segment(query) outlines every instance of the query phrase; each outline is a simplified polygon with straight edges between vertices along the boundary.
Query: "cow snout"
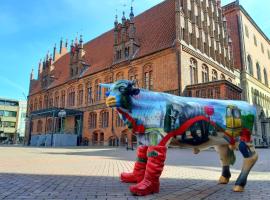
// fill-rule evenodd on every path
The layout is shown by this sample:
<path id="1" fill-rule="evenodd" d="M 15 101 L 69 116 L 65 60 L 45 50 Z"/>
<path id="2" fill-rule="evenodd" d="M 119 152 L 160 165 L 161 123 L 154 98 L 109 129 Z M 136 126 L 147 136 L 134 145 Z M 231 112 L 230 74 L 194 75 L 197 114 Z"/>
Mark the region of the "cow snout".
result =
<path id="1" fill-rule="evenodd" d="M 106 104 L 108 107 L 112 107 L 116 106 L 116 98 L 113 96 L 111 96 L 106 99 Z"/>

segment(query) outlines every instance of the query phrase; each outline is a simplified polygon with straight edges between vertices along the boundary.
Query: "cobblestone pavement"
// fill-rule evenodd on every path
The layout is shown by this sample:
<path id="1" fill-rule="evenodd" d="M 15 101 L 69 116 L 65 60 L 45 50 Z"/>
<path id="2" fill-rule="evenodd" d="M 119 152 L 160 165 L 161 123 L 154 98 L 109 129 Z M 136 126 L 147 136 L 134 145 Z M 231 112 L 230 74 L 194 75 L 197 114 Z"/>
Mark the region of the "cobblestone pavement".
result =
<path id="1" fill-rule="evenodd" d="M 1 146 L 0 149 L 0 199 L 99 199 L 117 200 L 126 199 L 214 199 L 228 199 L 232 200 L 237 199 L 270 199 L 270 150 L 264 149 L 259 149 L 259 159 L 251 173 L 244 193 L 233 193 L 232 188 L 235 180 L 240 171 L 242 159 L 241 155 L 237 151 L 237 162 L 232 168 L 232 178 L 230 184 L 226 185 L 218 185 L 217 181 L 221 172 L 218 156 L 215 151 L 210 150 L 201 153 L 197 155 L 193 155 L 191 150 L 181 149 L 169 149 L 167 155 L 166 166 L 161 177 L 161 190 L 159 194 L 151 195 L 144 197 L 140 197 L 132 196 L 129 192 L 129 184 L 121 183 L 118 178 L 121 171 L 129 171 L 132 169 L 135 157 L 135 151 L 127 151 L 122 148 L 41 148 L 8 147 Z"/>

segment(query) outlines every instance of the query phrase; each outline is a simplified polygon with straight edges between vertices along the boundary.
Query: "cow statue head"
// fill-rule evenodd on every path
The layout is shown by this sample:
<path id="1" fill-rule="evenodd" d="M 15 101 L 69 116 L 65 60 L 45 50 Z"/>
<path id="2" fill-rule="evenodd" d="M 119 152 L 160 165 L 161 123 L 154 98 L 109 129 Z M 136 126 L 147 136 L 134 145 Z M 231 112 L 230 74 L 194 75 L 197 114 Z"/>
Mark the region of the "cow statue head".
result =
<path id="1" fill-rule="evenodd" d="M 123 80 L 122 80 L 117 81 L 117 82 L 109 84 L 100 84 L 101 87 L 109 89 L 108 90 L 106 93 L 106 105 L 109 107 L 120 107 L 125 109 L 129 111 L 131 111 L 131 105 L 132 101 L 131 100 L 132 96 L 137 95 L 140 93 L 140 89 L 134 87 L 135 85 L 135 81 Z"/>

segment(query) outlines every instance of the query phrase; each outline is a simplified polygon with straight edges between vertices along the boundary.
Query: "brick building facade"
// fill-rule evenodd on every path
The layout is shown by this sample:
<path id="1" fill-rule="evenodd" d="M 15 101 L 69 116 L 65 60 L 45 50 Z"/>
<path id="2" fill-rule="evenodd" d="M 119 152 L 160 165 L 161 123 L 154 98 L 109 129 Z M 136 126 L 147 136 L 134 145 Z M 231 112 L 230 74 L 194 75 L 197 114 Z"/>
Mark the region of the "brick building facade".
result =
<path id="1" fill-rule="evenodd" d="M 233 44 L 233 57 L 235 68 L 238 68 L 241 72 L 241 87 L 243 90 L 243 99 L 256 107 L 257 111 L 257 115 L 254 133 L 254 142 L 256 146 L 266 146 L 270 145 L 270 118 L 269 120 L 270 112 L 270 90 L 268 77 L 270 73 L 270 40 L 263 32 L 243 7 L 239 3 L 239 1 L 235 1 L 223 7 L 223 12 L 226 18 L 226 19 Z"/>
<path id="2" fill-rule="evenodd" d="M 39 66 L 38 79 L 31 78 L 28 100 L 29 111 L 28 135 L 47 134 L 52 134 L 60 130 L 66 133 L 74 133 L 79 135 L 79 141 L 88 140 L 90 144 L 119 145 L 125 143 L 126 138 L 135 139 L 119 118 L 115 110 L 105 106 L 105 90 L 99 87 L 99 83 L 107 83 L 122 79 L 137 80 L 137 86 L 151 90 L 169 92 L 178 95 L 186 95 L 187 86 L 201 84 L 207 87 L 222 87 L 218 80 L 226 80 L 231 83 L 225 86 L 234 90 L 240 82 L 236 72 L 233 67 L 231 44 L 228 36 L 226 23 L 223 18 L 219 0 L 166 0 L 136 17 L 134 16 L 132 7 L 128 20 L 123 13 L 121 22 L 116 16 L 113 29 L 84 44 L 82 38 L 71 43 L 69 52 L 67 52 L 67 45 L 61 41 L 59 54 L 54 47 L 54 54 L 47 57 Z M 62 122 L 56 112 L 62 110 L 70 110 Z M 45 116 L 43 112 L 51 114 Z"/>

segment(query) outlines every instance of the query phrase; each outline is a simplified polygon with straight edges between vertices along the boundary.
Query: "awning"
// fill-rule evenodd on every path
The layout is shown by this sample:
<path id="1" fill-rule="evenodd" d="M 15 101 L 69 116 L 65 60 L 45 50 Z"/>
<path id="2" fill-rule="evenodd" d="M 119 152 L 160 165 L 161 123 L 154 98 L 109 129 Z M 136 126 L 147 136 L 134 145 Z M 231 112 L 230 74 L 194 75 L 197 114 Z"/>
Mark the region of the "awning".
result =
<path id="1" fill-rule="evenodd" d="M 34 112 L 30 113 L 30 117 L 32 118 L 39 117 L 58 117 L 58 114 L 59 112 L 64 110 L 66 113 L 67 118 L 69 116 L 82 116 L 83 114 L 83 112 L 79 110 L 71 109 L 55 108 L 47 108 L 49 109 L 44 109 L 36 111 L 32 111 Z"/>

